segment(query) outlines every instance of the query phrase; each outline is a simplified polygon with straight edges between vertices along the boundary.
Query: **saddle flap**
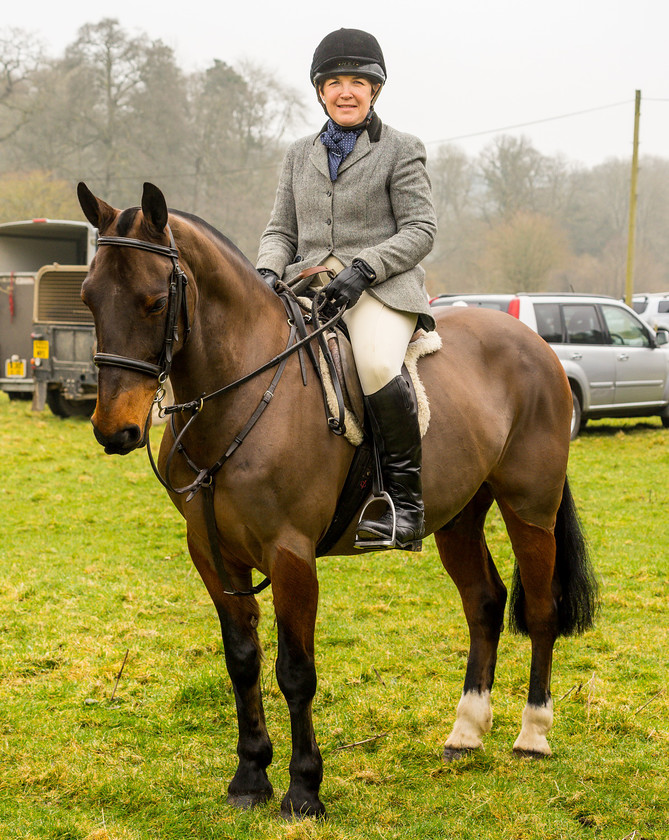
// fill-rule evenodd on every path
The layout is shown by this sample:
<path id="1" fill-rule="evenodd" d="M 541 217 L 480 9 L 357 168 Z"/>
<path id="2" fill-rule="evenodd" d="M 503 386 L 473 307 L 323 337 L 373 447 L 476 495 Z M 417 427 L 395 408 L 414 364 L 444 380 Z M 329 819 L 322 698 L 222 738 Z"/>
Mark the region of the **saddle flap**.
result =
<path id="1" fill-rule="evenodd" d="M 364 407 L 363 394 L 354 359 L 352 348 L 349 340 L 343 332 L 337 330 L 327 334 L 327 341 L 342 389 L 345 407 L 354 414 L 361 426 L 363 425 L 364 415 Z"/>

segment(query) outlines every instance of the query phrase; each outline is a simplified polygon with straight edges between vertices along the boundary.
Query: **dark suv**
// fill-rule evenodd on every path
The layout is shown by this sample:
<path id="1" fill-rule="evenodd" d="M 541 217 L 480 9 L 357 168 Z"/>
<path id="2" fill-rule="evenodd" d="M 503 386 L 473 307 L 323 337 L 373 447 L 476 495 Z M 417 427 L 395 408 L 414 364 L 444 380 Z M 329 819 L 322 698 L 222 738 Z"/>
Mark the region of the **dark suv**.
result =
<path id="1" fill-rule="evenodd" d="M 433 308 L 457 305 L 477 306 L 500 310 L 518 318 L 537 332 L 550 344 L 562 362 L 571 385 L 574 404 L 572 423 L 572 440 L 590 418 L 660 415 L 663 426 L 669 427 L 669 331 L 660 328 L 656 333 L 623 303 L 611 297 L 574 294 L 479 294 L 441 295 L 431 301 Z"/>

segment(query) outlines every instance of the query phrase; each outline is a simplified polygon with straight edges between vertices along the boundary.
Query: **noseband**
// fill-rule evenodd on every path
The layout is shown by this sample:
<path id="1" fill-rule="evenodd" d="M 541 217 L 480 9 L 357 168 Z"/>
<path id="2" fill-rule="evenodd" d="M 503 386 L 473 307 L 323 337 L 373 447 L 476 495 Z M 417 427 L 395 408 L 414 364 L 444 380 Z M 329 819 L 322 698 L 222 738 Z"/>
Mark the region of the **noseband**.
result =
<path id="1" fill-rule="evenodd" d="M 92 359 L 97 366 L 113 366 L 138 372 L 158 379 L 161 384 L 166 381 L 171 370 L 174 344 L 178 341 L 178 315 L 182 311 L 184 326 L 184 343 L 190 332 L 190 325 L 187 298 L 185 291 L 188 281 L 186 275 L 179 265 L 178 253 L 170 226 L 166 226 L 170 241 L 170 246 L 165 246 L 127 237 L 99 236 L 97 242 L 98 247 L 107 245 L 134 248 L 170 258 L 173 264 L 169 285 L 168 307 L 163 347 L 158 364 L 110 353 L 96 353 Z"/>

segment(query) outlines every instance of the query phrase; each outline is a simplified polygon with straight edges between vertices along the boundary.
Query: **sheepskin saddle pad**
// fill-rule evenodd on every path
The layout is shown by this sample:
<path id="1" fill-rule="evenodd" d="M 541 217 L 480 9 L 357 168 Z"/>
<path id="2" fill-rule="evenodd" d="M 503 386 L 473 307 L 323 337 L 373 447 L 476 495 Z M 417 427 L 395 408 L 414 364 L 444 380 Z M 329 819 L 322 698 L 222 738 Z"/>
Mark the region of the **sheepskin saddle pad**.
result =
<path id="1" fill-rule="evenodd" d="M 364 406 L 362 390 L 356 370 L 351 346 L 349 340 L 340 330 L 327 333 L 326 338 L 335 364 L 344 398 L 344 407 L 345 437 L 353 446 L 359 446 L 364 437 Z M 430 409 L 427 395 L 418 373 L 418 359 L 435 352 L 441 348 L 442 340 L 438 333 L 418 330 L 409 344 L 405 358 L 405 367 L 412 381 L 417 400 L 419 424 L 422 437 L 426 433 L 430 419 Z M 328 367 L 320 350 L 319 352 L 320 367 L 329 409 L 334 416 L 338 416 L 337 400 Z"/>

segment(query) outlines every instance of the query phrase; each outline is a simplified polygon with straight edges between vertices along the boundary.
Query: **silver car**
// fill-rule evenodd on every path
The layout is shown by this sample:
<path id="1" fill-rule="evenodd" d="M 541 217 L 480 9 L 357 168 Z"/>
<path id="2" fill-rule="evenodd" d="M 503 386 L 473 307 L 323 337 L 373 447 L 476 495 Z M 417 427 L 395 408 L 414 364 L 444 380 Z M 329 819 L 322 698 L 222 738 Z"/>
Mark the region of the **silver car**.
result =
<path id="1" fill-rule="evenodd" d="M 528 294 L 510 295 L 442 295 L 432 300 L 432 306 L 457 305 L 479 306 L 501 310 L 518 318 L 537 332 L 551 345 L 563 364 L 572 389 L 574 408 L 572 420 L 572 440 L 591 418 L 649 416 L 661 416 L 662 425 L 669 428 L 669 332 L 661 327 L 656 333 L 622 302 L 606 296 L 568 294 Z"/>

